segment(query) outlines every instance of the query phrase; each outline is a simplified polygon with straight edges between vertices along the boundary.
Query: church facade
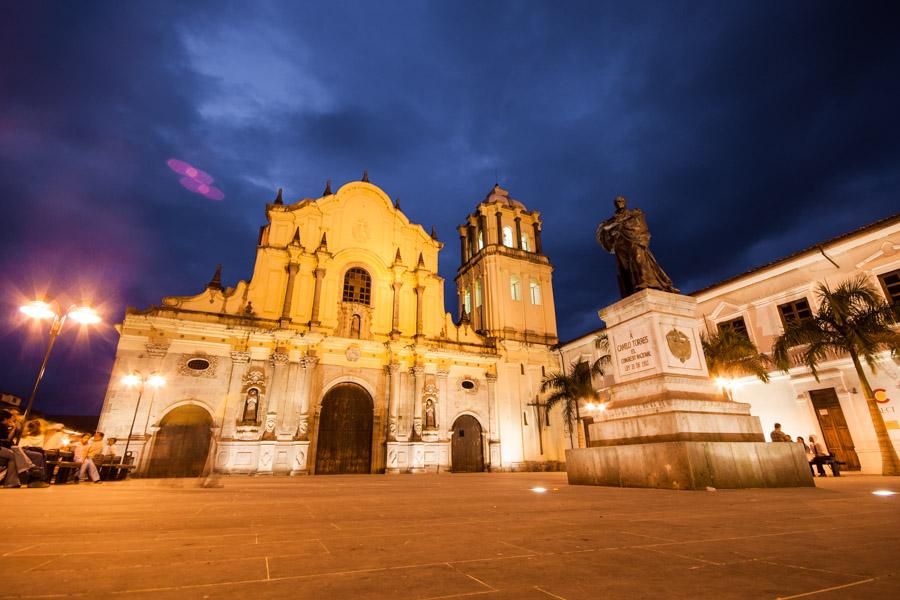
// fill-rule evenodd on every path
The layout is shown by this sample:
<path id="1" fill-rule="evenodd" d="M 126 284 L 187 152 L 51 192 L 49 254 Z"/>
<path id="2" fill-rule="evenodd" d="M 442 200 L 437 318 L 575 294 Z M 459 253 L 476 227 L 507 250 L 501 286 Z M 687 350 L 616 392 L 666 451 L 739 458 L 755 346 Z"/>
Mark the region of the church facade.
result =
<path id="1" fill-rule="evenodd" d="M 190 297 L 168 297 L 146 310 L 129 309 L 119 327 L 120 341 L 98 428 L 110 436 L 129 441 L 140 472 L 150 475 L 197 474 L 207 465 L 222 473 L 302 474 L 555 469 L 564 461 L 564 425 L 560 416 L 542 405 L 540 387 L 543 375 L 558 368 L 551 264 L 541 250 L 541 218 L 496 185 L 459 228 L 461 266 L 455 279 L 460 309 L 456 319 L 445 311 L 444 280 L 437 274 L 441 241 L 407 218 L 386 193 L 363 177 L 319 198 L 284 204 L 281 194 L 265 208 L 267 223 L 261 228 L 252 278 L 224 288 L 219 271 L 203 292 Z M 141 392 L 121 386 L 121 376 L 135 372 L 165 376 L 166 386 Z"/>

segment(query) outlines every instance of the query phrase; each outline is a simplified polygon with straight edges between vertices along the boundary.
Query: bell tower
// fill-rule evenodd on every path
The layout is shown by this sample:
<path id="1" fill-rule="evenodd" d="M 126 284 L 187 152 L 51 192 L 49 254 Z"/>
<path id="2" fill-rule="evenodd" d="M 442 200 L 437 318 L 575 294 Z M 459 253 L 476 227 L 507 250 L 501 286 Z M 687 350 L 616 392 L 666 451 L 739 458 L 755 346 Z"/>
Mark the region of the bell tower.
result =
<path id="1" fill-rule="evenodd" d="M 460 318 L 468 318 L 475 330 L 491 337 L 551 345 L 558 342 L 552 284 L 552 266 L 542 250 L 541 237 L 541 222 L 538 211 L 528 211 L 522 203 L 509 197 L 509 192 L 497 185 L 458 228 L 461 251 L 461 264 L 455 279 L 458 293 Z"/>

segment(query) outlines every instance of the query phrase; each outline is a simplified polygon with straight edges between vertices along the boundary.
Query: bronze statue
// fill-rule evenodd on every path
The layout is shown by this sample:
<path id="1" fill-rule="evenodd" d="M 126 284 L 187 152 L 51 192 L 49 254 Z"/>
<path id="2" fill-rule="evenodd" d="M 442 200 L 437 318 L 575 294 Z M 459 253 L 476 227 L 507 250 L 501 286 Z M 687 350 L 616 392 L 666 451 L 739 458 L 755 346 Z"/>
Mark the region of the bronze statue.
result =
<path id="1" fill-rule="evenodd" d="M 649 249 L 650 235 L 643 212 L 639 209 L 627 209 L 625 197 L 617 196 L 614 201 L 615 211 L 614 215 L 600 224 L 596 231 L 596 240 L 606 250 L 616 256 L 618 281 L 621 295 L 624 298 L 644 289 L 649 288 L 676 293 L 680 292 L 659 265 Z"/>

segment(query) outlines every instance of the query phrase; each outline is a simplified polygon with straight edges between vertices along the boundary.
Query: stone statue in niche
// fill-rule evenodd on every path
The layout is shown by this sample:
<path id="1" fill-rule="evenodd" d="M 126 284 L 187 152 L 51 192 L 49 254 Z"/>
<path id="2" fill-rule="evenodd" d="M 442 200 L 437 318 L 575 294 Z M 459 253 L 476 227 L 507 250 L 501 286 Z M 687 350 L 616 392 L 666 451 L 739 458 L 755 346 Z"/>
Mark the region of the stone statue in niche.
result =
<path id="1" fill-rule="evenodd" d="M 244 408 L 242 422 L 245 423 L 256 423 L 257 421 L 259 397 L 259 391 L 255 388 L 251 388 L 247 393 Z"/>
<path id="2" fill-rule="evenodd" d="M 436 422 L 435 403 L 432 398 L 428 398 L 425 403 L 425 429 L 436 429 Z"/>
<path id="3" fill-rule="evenodd" d="M 596 231 L 596 240 L 605 250 L 615 255 L 617 266 L 617 277 L 622 299 L 644 289 L 655 289 L 667 292 L 678 293 L 671 280 L 662 269 L 649 249 L 650 234 L 642 209 L 628 209 L 625 197 L 617 196 L 614 201 L 615 211 L 614 215 L 600 224 Z"/>

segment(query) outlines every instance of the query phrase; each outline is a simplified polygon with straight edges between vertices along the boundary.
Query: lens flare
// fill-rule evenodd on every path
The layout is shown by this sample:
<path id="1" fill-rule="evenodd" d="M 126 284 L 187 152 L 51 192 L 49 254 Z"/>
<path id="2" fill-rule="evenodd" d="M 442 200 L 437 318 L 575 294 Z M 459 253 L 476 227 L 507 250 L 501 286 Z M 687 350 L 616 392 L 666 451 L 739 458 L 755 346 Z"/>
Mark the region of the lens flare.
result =
<path id="1" fill-rule="evenodd" d="M 184 175 L 199 182 L 207 185 L 213 183 L 214 179 L 207 173 L 183 161 L 172 158 L 167 161 L 167 164 L 171 170 L 180 175 Z"/>
<path id="2" fill-rule="evenodd" d="M 183 177 L 178 181 L 182 186 L 191 191 L 213 200 L 222 200 L 224 197 L 224 193 L 216 187 L 205 184 L 188 177 Z"/>

